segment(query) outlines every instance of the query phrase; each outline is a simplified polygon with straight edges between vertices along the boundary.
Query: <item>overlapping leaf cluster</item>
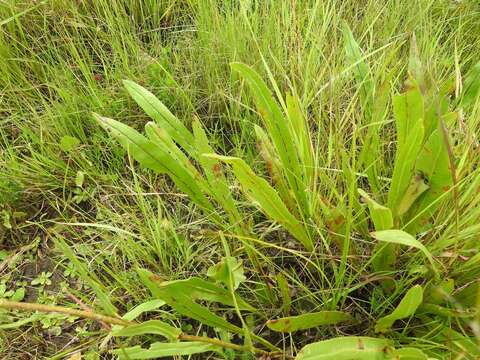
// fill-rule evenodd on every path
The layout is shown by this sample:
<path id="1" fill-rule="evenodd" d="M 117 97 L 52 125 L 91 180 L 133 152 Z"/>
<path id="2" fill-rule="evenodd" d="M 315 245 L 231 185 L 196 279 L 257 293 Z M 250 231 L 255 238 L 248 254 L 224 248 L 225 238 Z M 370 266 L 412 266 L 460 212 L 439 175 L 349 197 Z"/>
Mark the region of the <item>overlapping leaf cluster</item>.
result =
<path id="1" fill-rule="evenodd" d="M 356 249 L 349 244 L 352 231 L 379 241 L 370 250 L 371 256 L 365 266 L 380 274 L 390 274 L 401 265 L 402 246 L 412 254 L 417 250 L 426 260 L 422 270 L 426 281 L 420 284 L 412 284 L 388 314 L 379 314 L 372 326 L 372 333 L 383 334 L 390 333 L 396 321 L 416 319 L 427 321 L 432 316 L 448 317 L 454 310 L 447 306 L 455 285 L 454 279 L 441 279 L 442 265 L 428 245 L 416 237 L 429 229 L 429 221 L 445 199 L 455 203 L 455 187 L 458 181 L 448 125 L 460 117 L 461 108 L 472 104 L 478 93 L 479 66 L 474 67 L 468 76 L 463 94 L 455 101 L 451 101 L 448 86 L 437 88 L 427 80 L 413 40 L 407 78 L 400 93 L 393 95 L 391 102 L 394 111 L 390 112 L 391 75 L 379 80 L 373 77 L 362 51 L 349 29 L 345 26 L 344 33 L 346 58 L 354 75 L 365 120 L 360 151 L 349 155 L 357 160 L 356 169 L 367 175 L 368 183 L 360 188 L 346 157 L 343 170 L 349 190 L 355 190 L 349 204 L 354 216 L 364 220 L 356 222 L 355 229 L 343 225 L 350 215 L 345 204 L 325 202 L 317 190 L 322 178 L 319 173 L 321 159 L 315 150 L 314 138 L 296 95 L 274 96 L 260 76 L 249 66 L 239 63 L 232 63 L 232 70 L 239 73 L 250 89 L 263 125 L 255 127 L 260 153 L 268 172 L 265 176 L 257 173 L 242 158 L 216 154 L 199 119 L 194 119 L 191 132 L 148 90 L 130 81 L 125 81 L 125 87 L 139 105 L 154 121 L 145 126 L 145 135 L 115 120 L 95 115 L 100 124 L 112 134 L 139 164 L 160 174 L 166 174 L 180 191 L 215 223 L 219 231 L 234 231 L 239 237 L 252 238 L 258 236 L 240 209 L 234 184 L 238 183 L 243 193 L 270 221 L 278 224 L 310 254 L 322 247 L 332 241 L 341 249 L 343 271 L 332 264 L 334 275 L 345 274 L 348 254 Z M 210 327 L 241 336 L 245 340 L 241 351 L 275 354 L 282 351 L 256 334 L 243 320 L 243 312 L 255 313 L 255 308 L 235 293 L 245 278 L 241 262 L 230 256 L 227 245 L 225 259 L 209 271 L 209 276 L 217 282 L 194 278 L 169 282 L 159 282 L 147 270 L 139 269 L 138 274 L 154 298 L 167 304 L 177 313 Z M 139 359 L 192 354 L 236 347 L 213 339 L 196 341 L 184 336 L 180 329 L 159 320 L 151 320 L 112 332 L 116 336 L 131 336 L 149 333 L 164 336 L 170 342 L 154 342 L 147 350 L 137 346 L 114 350 L 120 357 Z M 427 359 L 427 355 L 418 348 L 410 347 L 395 349 L 386 338 L 360 337 L 341 337 L 308 345 L 297 354 L 297 359 Z M 315 327 L 355 321 L 355 317 L 347 312 L 326 310 L 268 320 L 265 325 L 273 331 L 289 333 Z M 393 166 L 385 166 L 384 145 L 380 137 L 391 113 L 394 118 L 396 133 L 395 157 Z M 216 302 L 235 310 L 242 325 L 231 323 L 202 302 Z M 290 309 L 291 300 L 286 280 L 279 275 L 277 282 L 284 301 L 283 312 Z M 473 346 L 473 339 L 446 327 L 440 336 L 455 337 L 468 348 Z M 391 278 L 382 281 L 382 290 L 388 295 L 397 291 L 395 281 Z M 251 262 L 257 263 L 255 243 L 247 245 Z M 228 165 L 235 180 L 224 169 Z M 464 264 L 466 268 L 478 257 Z M 389 168 L 390 173 L 379 173 Z M 255 348 L 258 343 L 264 350 Z"/>

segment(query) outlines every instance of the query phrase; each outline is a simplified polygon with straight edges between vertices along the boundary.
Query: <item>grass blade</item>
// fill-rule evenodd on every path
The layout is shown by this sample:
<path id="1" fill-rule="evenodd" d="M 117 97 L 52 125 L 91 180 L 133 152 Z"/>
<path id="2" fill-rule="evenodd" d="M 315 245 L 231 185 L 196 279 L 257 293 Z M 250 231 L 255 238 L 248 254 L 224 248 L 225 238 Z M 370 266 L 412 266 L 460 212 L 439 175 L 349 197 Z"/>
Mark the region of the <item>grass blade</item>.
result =
<path id="1" fill-rule="evenodd" d="M 360 47 L 356 41 L 351 30 L 345 22 L 343 29 L 344 45 L 347 62 L 353 66 L 354 75 L 360 91 L 360 98 L 365 117 L 367 121 L 371 121 L 372 105 L 374 89 L 374 85 L 370 75 L 370 68 L 363 58 L 365 58 Z"/>

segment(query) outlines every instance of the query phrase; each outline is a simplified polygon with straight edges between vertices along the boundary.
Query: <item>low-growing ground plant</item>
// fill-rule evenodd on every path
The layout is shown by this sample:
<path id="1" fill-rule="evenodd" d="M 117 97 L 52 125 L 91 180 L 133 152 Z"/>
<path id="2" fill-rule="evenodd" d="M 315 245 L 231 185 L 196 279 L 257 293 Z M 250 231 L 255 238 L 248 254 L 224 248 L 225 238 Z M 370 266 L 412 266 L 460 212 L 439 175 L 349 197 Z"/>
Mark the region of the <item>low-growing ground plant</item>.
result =
<path id="1" fill-rule="evenodd" d="M 422 7 L 368 1 L 362 11 L 351 1 L 271 2 L 149 2 L 108 4 L 102 0 L 56 13 L 64 4 L 36 4 L 13 14 L 14 4 L 5 5 L 0 42 L 1 65 L 12 63 L 10 72 L 3 72 L 8 104 L 0 109 L 7 115 L 9 130 L 0 129 L 2 154 L 0 188 L 10 187 L 10 194 L 0 196 L 0 234 L 7 245 L 0 258 L 0 331 L 29 336 L 27 329 L 40 332 L 32 338 L 71 339 L 60 343 L 48 358 L 125 359 L 188 358 L 236 359 L 475 359 L 480 357 L 480 258 L 478 254 L 480 163 L 478 148 L 480 72 L 474 33 L 478 6 L 439 1 Z M 43 14 L 42 33 L 53 27 L 66 37 L 65 49 L 53 46 L 40 54 L 21 44 L 30 41 L 30 30 L 19 25 L 24 16 L 38 26 L 37 11 L 43 6 L 62 21 L 51 25 Z M 36 117 L 29 124 L 11 121 L 13 110 L 25 102 Z M 442 66 L 431 64 L 427 57 L 438 51 L 451 52 Z M 27 77 L 13 59 L 33 55 Z M 0 345 L 0 352 L 12 353 L 6 346 L 14 337 L 4 336 Z M 431 23 L 412 25 L 417 16 Z M 25 77 L 24 89 L 11 89 Z M 42 61 L 56 65 L 42 71 Z M 407 13 L 403 20 L 389 12 Z M 1 36 L 16 39 L 10 46 Z M 38 80 L 33 90 L 25 85 Z M 208 56 L 218 46 L 218 56 Z M 18 100 L 8 92 L 23 94 Z M 23 244 L 17 252 L 11 244 Z"/>
<path id="2" fill-rule="evenodd" d="M 383 85 L 376 86 L 361 51 L 350 30 L 345 26 L 345 49 L 361 93 L 362 110 L 370 122 L 363 124 L 366 132 L 358 157 L 354 142 L 342 165 L 344 177 L 336 201 L 325 201 L 318 190 L 325 185 L 321 174 L 322 160 L 315 148 L 315 143 L 322 140 L 314 137 L 296 95 L 275 98 L 259 75 L 249 66 L 233 62 L 232 68 L 251 89 L 263 126 L 255 126 L 259 151 L 267 171 L 265 175 L 257 173 L 241 158 L 216 153 L 200 121 L 194 118 L 191 131 L 157 98 L 145 88 L 131 81 L 124 81 L 125 88 L 139 105 L 154 121 L 146 124 L 145 135 L 118 121 L 95 114 L 95 118 L 141 166 L 168 176 L 179 190 L 209 218 L 225 253 L 221 260 L 201 276 L 167 282 L 145 268 L 136 268 L 137 276 L 151 294 L 152 298 L 119 317 L 117 308 L 78 261 L 64 242 L 59 245 L 90 284 L 101 302 L 105 315 L 2 300 L 1 307 L 50 311 L 88 317 L 113 325 L 107 336 L 117 338 L 119 347 L 111 352 L 121 359 L 143 359 L 214 352 L 225 358 L 245 354 L 274 358 L 316 359 L 425 359 L 440 356 L 427 348 L 407 339 L 418 332 L 429 332 L 440 327 L 439 336 L 451 337 L 473 349 L 477 340 L 468 334 L 467 328 L 476 329 L 479 308 L 464 306 L 452 296 L 462 278 L 449 273 L 449 265 L 427 234 L 429 221 L 444 200 L 449 199 L 453 206 L 458 202 L 456 185 L 464 180 L 458 173 L 458 161 L 453 154 L 449 124 L 459 119 L 462 104 L 469 101 L 471 82 L 479 81 L 478 65 L 473 68 L 463 94 L 451 104 L 448 84 L 439 86 L 428 81 L 420 63 L 414 38 L 407 78 L 400 93 L 391 97 L 397 139 L 394 160 L 388 184 L 383 184 L 379 171 L 384 168 L 380 138 L 386 118 L 390 116 L 389 101 L 392 91 L 388 76 Z M 287 251 L 309 272 L 325 279 L 320 282 L 338 290 L 326 297 L 322 308 L 296 315 L 291 315 L 291 303 L 297 299 L 291 295 L 287 278 L 281 266 L 274 278 L 262 266 L 262 258 L 269 246 Z M 309 344 L 300 350 L 292 352 L 271 343 L 273 338 L 255 330 L 263 324 L 271 331 L 295 336 L 299 331 L 342 324 L 346 330 L 362 322 L 366 336 L 341 336 Z M 348 303 L 348 297 L 356 288 L 343 287 L 359 278 L 356 269 L 370 269 L 382 286 L 376 296 L 388 302 L 366 317 Z M 266 292 L 264 303 L 283 304 L 281 312 L 267 319 L 240 292 L 247 279 L 241 260 L 231 255 L 231 246 L 244 248 L 257 273 L 251 271 L 247 277 L 263 286 Z M 285 231 L 293 242 L 291 250 L 275 243 L 276 235 L 263 238 L 255 231 L 255 219 L 239 206 L 240 196 L 244 196 L 266 219 L 281 226 L 274 234 Z M 182 322 L 194 320 L 205 326 L 204 335 L 190 334 L 182 329 Z M 167 307 L 164 317 L 143 321 L 135 321 L 143 313 Z M 129 339 L 143 335 L 165 339 L 129 347 Z M 353 235 L 373 238 L 373 245 L 363 250 L 356 244 Z M 50 273 L 43 272 L 32 284 L 51 285 Z M 169 311 L 186 318 L 177 326 L 171 324 Z M 338 261 L 321 262 L 317 259 L 324 252 L 338 257 Z M 367 174 L 368 182 L 360 188 L 357 171 Z M 449 321 L 455 314 L 460 315 L 456 331 Z M 415 269 L 408 267 L 410 257 L 419 257 Z M 401 283 L 395 272 L 406 270 Z M 361 250 L 370 255 L 364 258 L 355 258 Z M 222 315 L 226 311 L 236 318 L 229 320 Z M 210 303 L 221 304 L 227 308 L 211 307 Z M 83 185 L 77 175 L 77 188 Z"/>

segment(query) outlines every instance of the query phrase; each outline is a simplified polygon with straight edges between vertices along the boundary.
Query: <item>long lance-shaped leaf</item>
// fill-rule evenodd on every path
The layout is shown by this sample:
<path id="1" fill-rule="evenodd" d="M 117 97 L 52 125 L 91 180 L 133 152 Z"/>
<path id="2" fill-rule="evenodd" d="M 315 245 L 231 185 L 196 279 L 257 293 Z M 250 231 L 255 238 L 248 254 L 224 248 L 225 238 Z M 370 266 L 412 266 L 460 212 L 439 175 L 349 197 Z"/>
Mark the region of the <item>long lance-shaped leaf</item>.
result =
<path id="1" fill-rule="evenodd" d="M 287 94 L 286 101 L 287 112 L 291 126 L 296 136 L 297 146 L 299 150 L 299 154 L 306 178 L 306 184 L 311 187 L 313 185 L 315 165 L 314 162 L 314 151 L 312 143 L 311 134 L 305 117 L 302 112 L 298 96 Z"/>
<path id="2" fill-rule="evenodd" d="M 233 307 L 234 305 L 231 295 L 227 290 L 211 282 L 195 277 L 183 280 L 167 281 L 160 281 L 156 279 L 155 275 L 144 269 L 138 269 L 137 271 L 143 283 L 145 284 L 155 297 L 160 297 L 160 287 L 172 289 L 172 291 L 184 292 L 187 295 L 193 300 L 201 300 L 217 302 Z M 235 295 L 237 304 L 241 310 L 254 311 L 256 310 L 239 296 Z"/>
<path id="3" fill-rule="evenodd" d="M 292 193 L 284 176 L 283 177 L 282 165 L 268 136 L 264 130 L 259 126 L 255 125 L 255 131 L 257 139 L 257 144 L 260 154 L 264 161 L 267 169 L 275 188 L 286 205 L 294 214 L 299 214 L 296 210 L 294 194 Z"/>
<path id="4" fill-rule="evenodd" d="M 397 147 L 402 147 L 410 137 L 418 122 L 420 122 L 424 117 L 424 105 L 422 96 L 420 91 L 414 80 L 410 79 L 407 82 L 408 89 L 403 93 L 394 97 L 393 102 L 393 107 L 397 132 Z"/>
<path id="5" fill-rule="evenodd" d="M 197 304 L 182 290 L 176 288 L 160 286 L 158 290 L 159 297 L 179 313 L 201 322 L 203 324 L 228 330 L 237 333 L 242 333 L 243 330 L 227 321 L 224 318 L 217 315 L 204 306 Z"/>
<path id="6" fill-rule="evenodd" d="M 410 209 L 410 216 L 416 216 L 420 214 L 416 219 L 414 224 L 410 225 L 410 228 L 415 229 L 417 224 L 422 225 L 433 213 L 437 209 L 441 202 L 436 200 L 450 190 L 453 183 L 451 166 L 446 142 L 441 131 L 438 129 L 432 133 L 418 156 L 415 166 L 415 172 L 423 175 L 428 182 L 429 188 Z"/>
<path id="7" fill-rule="evenodd" d="M 422 173 L 415 171 L 415 172 L 403 196 L 398 205 L 397 210 L 397 216 L 403 216 L 410 208 L 417 199 L 424 193 L 429 189 L 429 186 L 426 182 Z"/>
<path id="8" fill-rule="evenodd" d="M 169 305 L 178 312 L 209 326 L 221 328 L 236 333 L 245 333 L 243 329 L 227 321 L 223 318 L 210 311 L 207 307 L 198 304 L 193 300 L 198 299 L 218 302 L 233 306 L 233 300 L 231 294 L 226 290 L 215 285 L 197 278 L 188 279 L 183 281 L 159 282 L 155 280 L 155 275 L 144 269 L 137 269 L 137 273 L 142 281 L 148 288 L 154 296 L 165 301 Z M 255 310 L 243 300 L 239 296 L 235 294 L 235 299 L 239 310 L 245 309 L 251 311 Z M 277 348 L 259 336 L 251 334 L 252 338 L 273 350 L 277 350 Z"/>
<path id="9" fill-rule="evenodd" d="M 408 348 L 404 348 L 393 350 L 389 355 L 389 359 L 394 360 L 427 360 L 432 359 L 427 356 L 424 352 L 419 349 L 410 347 L 406 347 Z"/>
<path id="10" fill-rule="evenodd" d="M 480 92 L 480 61 L 474 65 L 467 75 L 464 84 L 463 92 L 461 98 L 461 106 L 468 106 L 474 104 L 477 100 L 479 96 Z"/>
<path id="11" fill-rule="evenodd" d="M 149 139 L 156 143 L 158 145 L 162 147 L 165 152 L 166 152 L 176 161 L 189 173 L 191 177 L 195 179 L 201 187 L 203 191 L 207 193 L 209 192 L 209 188 L 206 183 L 202 176 L 188 158 L 185 154 L 176 144 L 167 132 L 156 124 L 152 122 L 148 122 L 145 126 L 145 131 Z"/>
<path id="12" fill-rule="evenodd" d="M 149 348 L 143 348 L 139 345 L 131 347 L 117 349 L 110 352 L 117 356 L 119 360 L 155 359 L 163 357 L 167 357 L 172 358 L 176 356 L 184 356 L 207 352 L 214 351 L 219 351 L 221 347 L 212 344 L 201 342 L 182 342 L 168 343 L 156 342 L 151 344 Z"/>
<path id="13" fill-rule="evenodd" d="M 383 161 L 383 155 L 380 151 L 380 130 L 388 110 L 388 106 L 390 97 L 391 79 L 393 75 L 393 70 L 386 77 L 382 84 L 376 91 L 374 97 L 371 121 L 368 125 L 367 133 L 365 137 L 358 161 L 359 165 L 365 167 L 370 186 L 374 193 L 378 193 L 381 187 L 378 180 L 378 173 Z"/>
<path id="14" fill-rule="evenodd" d="M 131 321 L 134 320 L 145 312 L 153 311 L 166 304 L 163 300 L 156 299 L 154 300 L 150 300 L 140 304 L 136 306 L 121 317 L 123 319 Z"/>
<path id="15" fill-rule="evenodd" d="M 392 244 L 396 244 L 408 246 L 413 247 L 421 251 L 425 256 L 431 264 L 434 271 L 438 274 L 438 273 L 433 257 L 428 249 L 419 241 L 409 234 L 404 231 L 400 230 L 385 230 L 381 231 L 372 232 L 371 235 L 377 240 Z"/>
<path id="16" fill-rule="evenodd" d="M 376 231 L 392 229 L 393 225 L 393 218 L 392 213 L 390 209 L 378 203 L 374 200 L 362 189 L 358 189 L 359 194 L 360 194 L 367 204 L 374 226 Z"/>
<path id="17" fill-rule="evenodd" d="M 195 147 L 200 155 L 198 160 L 203 169 L 210 187 L 210 193 L 226 212 L 230 218 L 232 224 L 242 224 L 242 218 L 239 213 L 230 189 L 222 169 L 221 164 L 218 160 L 203 156 L 202 154 L 214 153 L 214 151 L 210 144 L 206 134 L 199 120 L 195 119 L 192 125 L 195 143 Z"/>
<path id="18" fill-rule="evenodd" d="M 187 194 L 193 201 L 205 210 L 212 211 L 213 207 L 201 190 L 195 178 L 167 151 L 142 135 L 130 127 L 117 121 L 95 114 L 94 115 L 97 121 L 117 139 L 124 148 L 128 150 L 135 160 L 139 162 L 141 165 L 158 173 L 165 173 L 169 175 L 180 190 Z"/>
<path id="19" fill-rule="evenodd" d="M 258 74 L 253 69 L 246 65 L 241 63 L 231 63 L 232 69 L 240 73 L 250 86 L 258 108 L 268 132 L 276 149 L 283 166 L 283 169 L 297 201 L 299 209 L 308 219 L 311 215 L 311 206 L 307 196 L 308 191 L 304 172 L 300 162 L 300 157 L 294 141 L 295 133 L 292 129 L 288 116 L 284 116 L 281 109 L 273 97 L 269 89 Z"/>
<path id="20" fill-rule="evenodd" d="M 413 34 L 410 45 L 410 52 L 408 62 L 408 72 L 416 82 L 418 85 L 423 94 L 427 91 L 427 83 L 425 77 L 426 72 L 422 64 L 418 48 L 415 34 Z"/>
<path id="21" fill-rule="evenodd" d="M 371 219 L 372 219 L 376 231 L 378 231 L 391 229 L 394 225 L 392 213 L 390 209 L 378 203 L 369 196 L 365 191 L 358 189 L 359 193 L 366 202 L 369 209 Z M 385 271 L 390 270 L 396 261 L 396 244 L 389 244 L 377 243 L 373 251 L 374 257 L 372 261 L 372 266 L 375 271 Z M 390 282 L 389 281 L 384 282 L 386 287 Z"/>
<path id="22" fill-rule="evenodd" d="M 387 339 L 364 337 L 355 337 L 340 337 L 309 344 L 302 349 L 294 360 L 329 360 L 333 359 L 338 360 L 388 360 L 387 352 L 391 349 L 392 342 Z"/>
<path id="23" fill-rule="evenodd" d="M 115 329 L 112 333 L 113 336 L 125 337 L 140 336 L 138 335 L 151 334 L 160 335 L 170 340 L 175 340 L 182 332 L 180 329 L 170 325 L 160 320 L 151 320 L 131 325 L 125 327 L 121 329 Z"/>
<path id="24" fill-rule="evenodd" d="M 256 175 L 252 170 L 242 159 L 233 157 L 222 156 L 213 154 L 207 155 L 231 165 L 234 173 L 236 177 L 242 186 L 246 194 L 259 206 L 261 210 L 273 220 L 278 222 L 298 240 L 304 245 L 307 250 L 313 250 L 313 243 L 305 229 L 303 224 L 290 213 L 286 206 L 282 201 L 275 189 L 270 186 L 266 180 Z"/>
<path id="25" fill-rule="evenodd" d="M 278 332 L 292 332 L 300 330 L 303 330 L 315 327 L 335 324 L 346 321 L 353 320 L 350 314 L 338 311 L 322 311 L 318 312 L 314 312 L 296 316 L 286 317 L 267 321 L 267 327 Z"/>
<path id="26" fill-rule="evenodd" d="M 423 300 L 423 290 L 420 285 L 416 285 L 410 289 L 409 289 L 399 304 L 392 313 L 386 316 L 379 319 L 376 323 L 375 328 L 375 332 L 379 332 L 383 333 L 389 330 L 395 321 L 398 320 L 410 317 L 410 316 L 414 315 L 417 309 Z"/>
<path id="27" fill-rule="evenodd" d="M 414 174 L 414 170 L 416 157 L 422 146 L 424 136 L 423 111 L 423 99 L 417 86 L 394 98 L 394 108 L 397 131 L 397 151 L 391 185 L 388 196 L 388 207 L 393 210 L 395 217 L 398 213 L 400 203 L 409 185 L 411 179 Z"/>
<path id="28" fill-rule="evenodd" d="M 132 97 L 145 112 L 163 128 L 167 131 L 172 138 L 183 148 L 190 153 L 193 149 L 193 137 L 192 135 L 181 121 L 172 114 L 168 109 L 156 96 L 146 89 L 139 85 L 129 80 L 124 80 L 123 83 L 128 92 Z"/>

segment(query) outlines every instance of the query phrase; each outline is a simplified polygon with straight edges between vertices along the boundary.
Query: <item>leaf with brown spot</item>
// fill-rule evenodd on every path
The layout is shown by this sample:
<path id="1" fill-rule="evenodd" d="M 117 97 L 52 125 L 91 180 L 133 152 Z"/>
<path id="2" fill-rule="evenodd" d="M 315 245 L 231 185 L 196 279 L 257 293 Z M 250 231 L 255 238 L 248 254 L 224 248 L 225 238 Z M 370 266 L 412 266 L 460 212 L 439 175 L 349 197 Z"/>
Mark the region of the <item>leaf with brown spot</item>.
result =
<path id="1" fill-rule="evenodd" d="M 320 326 L 336 324 L 342 322 L 353 320 L 350 314 L 338 311 L 321 311 L 310 313 L 300 315 L 269 320 L 266 325 L 272 330 L 279 332 L 292 332 L 300 330 L 303 330 Z"/>
<path id="2" fill-rule="evenodd" d="M 376 360 L 387 360 L 391 359 L 388 353 L 392 350 L 392 340 L 368 337 L 347 337 L 339 337 L 310 344 L 304 347 L 295 358 L 295 360 Z"/>

